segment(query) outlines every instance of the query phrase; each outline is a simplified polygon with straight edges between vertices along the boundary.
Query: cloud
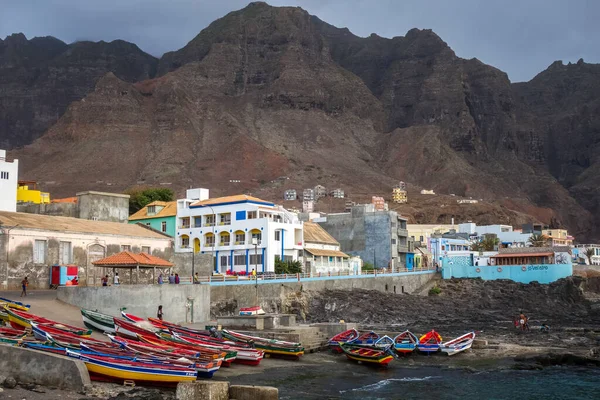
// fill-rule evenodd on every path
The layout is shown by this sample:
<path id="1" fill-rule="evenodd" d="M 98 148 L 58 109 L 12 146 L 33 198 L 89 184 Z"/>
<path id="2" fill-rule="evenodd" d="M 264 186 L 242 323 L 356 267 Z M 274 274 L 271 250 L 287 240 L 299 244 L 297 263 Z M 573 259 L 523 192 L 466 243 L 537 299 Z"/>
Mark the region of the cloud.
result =
<path id="1" fill-rule="evenodd" d="M 600 54 L 596 51 L 600 41 L 600 25 L 592 19 L 600 14 L 600 3 L 587 0 L 560 1 L 556 0 L 507 0 L 500 2 L 465 0 L 454 2 L 443 0 L 293 0 L 274 0 L 269 3 L 276 6 L 299 6 L 328 23 L 341 27 L 347 27 L 358 36 L 367 36 L 373 32 L 385 37 L 401 36 L 414 27 L 432 29 L 456 51 L 457 55 L 466 58 L 477 58 L 506 72 L 513 81 L 529 80 L 555 60 L 576 61 L 582 57 L 588 62 L 600 62 Z M 24 32 L 28 38 L 51 35 L 68 42 L 84 39 L 97 41 L 121 39 L 136 43 L 140 48 L 155 56 L 181 48 L 211 22 L 231 11 L 245 7 L 248 1 L 236 0 L 221 1 L 197 0 L 24 0 L 17 1 L 3 0 L 10 5 L 2 5 L 0 16 L 0 38 L 16 32 Z"/>

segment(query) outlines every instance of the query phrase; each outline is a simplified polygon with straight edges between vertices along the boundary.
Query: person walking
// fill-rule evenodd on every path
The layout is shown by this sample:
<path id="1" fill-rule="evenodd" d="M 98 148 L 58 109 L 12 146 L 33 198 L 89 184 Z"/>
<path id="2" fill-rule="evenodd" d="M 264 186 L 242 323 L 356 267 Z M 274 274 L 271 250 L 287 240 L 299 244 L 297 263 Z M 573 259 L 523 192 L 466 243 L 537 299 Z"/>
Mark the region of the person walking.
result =
<path id="1" fill-rule="evenodd" d="M 160 305 L 158 307 L 157 314 L 157 318 L 161 320 L 163 320 L 163 311 L 162 307 L 164 306 Z"/>
<path id="2" fill-rule="evenodd" d="M 25 276 L 21 283 L 22 285 L 22 292 L 20 297 L 27 297 L 28 278 L 29 277 Z"/>
<path id="3" fill-rule="evenodd" d="M 158 279 L 158 284 L 161 285 L 164 283 L 163 278 L 162 272 L 161 274 L 160 272 Z"/>
<path id="4" fill-rule="evenodd" d="M 120 285 L 120 278 L 118 272 L 116 272 L 114 277 L 113 284 L 116 285 Z"/>
<path id="5" fill-rule="evenodd" d="M 175 276 L 174 281 L 175 284 L 179 284 L 180 283 L 180 279 L 178 274 L 176 272 Z"/>
<path id="6" fill-rule="evenodd" d="M 197 272 L 196 272 L 193 278 L 193 283 L 196 284 L 200 284 L 200 280 Z"/>
<path id="7" fill-rule="evenodd" d="M 175 284 L 175 277 L 173 273 L 171 273 L 171 275 L 169 277 L 169 284 Z"/>
<path id="8" fill-rule="evenodd" d="M 252 269 L 251 274 L 253 278 L 256 277 L 256 273 L 255 269 Z"/>

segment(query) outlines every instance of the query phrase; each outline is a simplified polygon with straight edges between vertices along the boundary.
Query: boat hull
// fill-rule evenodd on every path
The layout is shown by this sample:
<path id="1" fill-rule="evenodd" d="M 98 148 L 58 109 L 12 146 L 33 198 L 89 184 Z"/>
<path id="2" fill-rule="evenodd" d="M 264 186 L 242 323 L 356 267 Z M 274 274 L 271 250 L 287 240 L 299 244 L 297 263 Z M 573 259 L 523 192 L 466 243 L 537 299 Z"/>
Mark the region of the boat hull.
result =
<path id="1" fill-rule="evenodd" d="M 115 327 L 114 323 L 113 318 L 108 316 L 104 317 L 101 316 L 102 314 L 90 312 L 86 310 L 81 310 L 82 318 L 84 324 L 87 328 L 96 330 L 102 332 L 111 333 L 115 333 Z"/>
<path id="2" fill-rule="evenodd" d="M 461 346 L 442 347 L 440 348 L 441 352 L 442 352 L 449 355 L 449 356 L 454 355 L 469 349 L 472 347 L 472 342 L 469 343 Z"/>
<path id="3" fill-rule="evenodd" d="M 413 342 L 412 344 L 395 344 L 394 349 L 398 354 L 409 354 L 411 353 L 415 350 L 416 346 Z"/>

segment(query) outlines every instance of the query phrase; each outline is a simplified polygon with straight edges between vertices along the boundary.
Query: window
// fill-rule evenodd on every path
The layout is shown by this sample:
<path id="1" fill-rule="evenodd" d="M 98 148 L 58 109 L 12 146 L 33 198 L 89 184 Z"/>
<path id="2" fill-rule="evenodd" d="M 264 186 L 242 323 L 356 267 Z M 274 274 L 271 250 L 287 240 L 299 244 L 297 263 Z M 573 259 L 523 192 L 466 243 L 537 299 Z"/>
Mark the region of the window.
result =
<path id="1" fill-rule="evenodd" d="M 197 228 L 202 226 L 202 217 L 200 216 L 196 216 L 198 217 L 194 217 L 194 227 Z"/>
<path id="2" fill-rule="evenodd" d="M 242 210 L 243 211 L 236 211 L 236 220 L 245 220 L 246 218 L 246 212 Z"/>
<path id="3" fill-rule="evenodd" d="M 121 251 L 131 251 L 131 246 L 129 245 L 121 245 Z"/>
<path id="4" fill-rule="evenodd" d="M 215 224 L 215 215 L 206 215 L 205 218 L 205 225 L 203 226 L 214 226 Z"/>
<path id="5" fill-rule="evenodd" d="M 235 236 L 235 244 L 237 245 L 241 245 L 245 244 L 245 234 L 243 233 L 236 233 Z"/>
<path id="6" fill-rule="evenodd" d="M 255 211 L 248 211 L 248 219 L 256 219 L 257 217 L 257 212 Z"/>
<path id="7" fill-rule="evenodd" d="M 275 232 L 275 241 L 281 241 L 281 231 L 277 230 Z"/>
<path id="8" fill-rule="evenodd" d="M 162 221 L 161 224 L 161 230 L 163 233 L 167 231 L 167 225 L 166 221 Z"/>
<path id="9" fill-rule="evenodd" d="M 259 255 L 254 254 L 250 254 L 250 264 L 254 265 L 258 265 L 262 264 L 262 254 L 257 254 Z"/>
<path id="10" fill-rule="evenodd" d="M 244 255 L 234 255 L 234 265 L 245 265 L 246 263 L 246 256 Z"/>
<path id="11" fill-rule="evenodd" d="M 147 254 L 151 254 L 150 247 L 148 246 L 142 246 L 141 251 L 143 253 Z"/>
<path id="12" fill-rule="evenodd" d="M 60 265 L 64 265 L 71 264 L 72 262 L 72 251 L 71 242 L 62 242 L 62 240 L 59 244 L 59 263 Z"/>
<path id="13" fill-rule="evenodd" d="M 189 228 L 190 226 L 190 217 L 185 217 L 181 218 L 181 228 Z"/>
<path id="14" fill-rule="evenodd" d="M 219 224 L 222 225 L 229 225 L 231 222 L 231 215 L 230 213 L 226 213 L 224 214 L 220 214 L 219 217 L 220 217 Z"/>
<path id="15" fill-rule="evenodd" d="M 421 235 L 419 241 L 422 242 L 424 241 L 424 237 L 422 236 Z"/>
<path id="16" fill-rule="evenodd" d="M 46 247 L 46 241 L 42 240 L 35 240 L 34 245 L 33 263 L 45 263 Z"/>
<path id="17" fill-rule="evenodd" d="M 260 244 L 262 236 L 261 232 L 253 232 L 252 235 L 252 239 L 256 239 L 258 240 L 258 244 Z"/>
<path id="18" fill-rule="evenodd" d="M 230 244 L 230 235 L 228 234 L 221 234 L 220 237 L 220 245 L 223 246 L 229 246 Z"/>
<path id="19" fill-rule="evenodd" d="M 147 210 L 147 214 L 149 215 L 153 215 L 156 214 L 156 206 L 152 205 L 153 206 L 148 206 Z"/>
<path id="20" fill-rule="evenodd" d="M 148 222 L 145 223 L 146 226 L 150 226 L 152 224 Z"/>
<path id="21" fill-rule="evenodd" d="M 187 236 L 182 236 L 181 239 L 181 246 L 182 248 L 186 248 L 189 247 L 189 237 Z"/>
<path id="22" fill-rule="evenodd" d="M 221 256 L 220 259 L 220 264 L 222 267 L 226 267 L 230 266 L 229 259 L 230 261 L 230 257 L 228 256 Z"/>
<path id="23" fill-rule="evenodd" d="M 396 244 L 396 239 L 391 239 L 391 244 L 394 245 Z"/>
<path id="24" fill-rule="evenodd" d="M 208 246 L 214 246 L 215 242 L 215 237 L 212 235 L 208 236 L 206 236 L 206 241 L 205 245 Z"/>

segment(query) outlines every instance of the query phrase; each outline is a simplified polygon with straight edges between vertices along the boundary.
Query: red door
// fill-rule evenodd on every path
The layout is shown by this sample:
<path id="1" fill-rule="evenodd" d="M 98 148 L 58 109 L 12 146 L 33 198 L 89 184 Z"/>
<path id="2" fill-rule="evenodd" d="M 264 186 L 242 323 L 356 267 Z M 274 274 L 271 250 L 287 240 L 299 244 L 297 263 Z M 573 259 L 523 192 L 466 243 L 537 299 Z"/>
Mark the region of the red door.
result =
<path id="1" fill-rule="evenodd" d="M 54 285 L 59 285 L 60 283 L 60 266 L 52 266 L 51 275 L 51 284 Z"/>

